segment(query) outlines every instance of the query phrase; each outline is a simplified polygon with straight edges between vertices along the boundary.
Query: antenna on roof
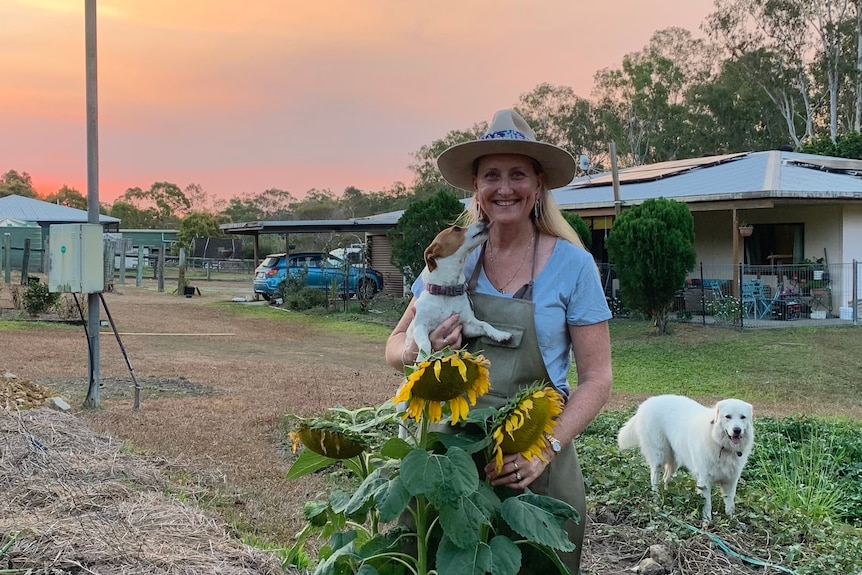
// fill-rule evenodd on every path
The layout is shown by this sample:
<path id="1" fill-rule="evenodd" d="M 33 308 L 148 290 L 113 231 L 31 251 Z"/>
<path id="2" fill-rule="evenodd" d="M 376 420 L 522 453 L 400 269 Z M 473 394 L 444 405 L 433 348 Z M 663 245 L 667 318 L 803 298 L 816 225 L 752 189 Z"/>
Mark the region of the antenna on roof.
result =
<path id="1" fill-rule="evenodd" d="M 588 173 L 589 171 L 590 164 L 588 155 L 582 153 L 579 157 L 579 169 L 583 172 Z"/>

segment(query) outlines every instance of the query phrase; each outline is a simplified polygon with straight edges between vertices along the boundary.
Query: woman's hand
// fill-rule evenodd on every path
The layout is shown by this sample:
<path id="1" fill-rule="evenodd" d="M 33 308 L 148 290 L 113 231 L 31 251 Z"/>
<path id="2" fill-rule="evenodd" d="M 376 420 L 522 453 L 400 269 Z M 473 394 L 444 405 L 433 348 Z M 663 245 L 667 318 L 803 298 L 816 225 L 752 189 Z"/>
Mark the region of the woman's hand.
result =
<path id="1" fill-rule="evenodd" d="M 520 454 L 512 454 L 504 455 L 501 471 L 497 474 L 496 463 L 492 461 L 484 469 L 493 486 L 505 486 L 515 489 L 523 490 L 536 480 L 543 472 L 553 458 L 554 453 L 546 449 L 543 455 L 547 461 L 543 461 L 537 457 L 532 457 L 529 461 Z"/>
<path id="2" fill-rule="evenodd" d="M 434 351 L 438 351 L 448 347 L 452 349 L 459 349 L 462 344 L 462 327 L 459 314 L 452 314 L 430 333 L 429 336 Z"/>

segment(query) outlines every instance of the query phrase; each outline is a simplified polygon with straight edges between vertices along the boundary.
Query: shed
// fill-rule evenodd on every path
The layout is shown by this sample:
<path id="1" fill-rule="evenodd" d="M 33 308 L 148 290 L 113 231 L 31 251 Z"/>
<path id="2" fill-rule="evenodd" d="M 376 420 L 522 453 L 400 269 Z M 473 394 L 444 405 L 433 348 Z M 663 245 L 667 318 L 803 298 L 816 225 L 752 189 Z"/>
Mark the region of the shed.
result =
<path id="1" fill-rule="evenodd" d="M 7 233 L 10 237 L 11 268 L 21 270 L 26 240 L 29 239 L 31 251 L 29 257 L 28 271 L 42 271 L 42 234 L 41 227 L 34 222 L 26 221 L 10 218 L 0 218 L 0 269 L 5 269 L 6 261 L 5 247 Z"/>

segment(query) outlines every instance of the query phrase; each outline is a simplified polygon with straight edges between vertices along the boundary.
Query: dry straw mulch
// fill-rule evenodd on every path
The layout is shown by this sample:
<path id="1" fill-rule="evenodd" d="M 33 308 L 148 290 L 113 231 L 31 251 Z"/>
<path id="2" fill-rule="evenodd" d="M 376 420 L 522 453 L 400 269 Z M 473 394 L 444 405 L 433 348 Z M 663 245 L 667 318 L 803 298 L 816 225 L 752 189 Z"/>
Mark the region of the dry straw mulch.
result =
<path id="1" fill-rule="evenodd" d="M 270 555 L 242 544 L 218 518 L 180 500 L 185 493 L 167 480 L 159 466 L 166 463 L 125 453 L 121 442 L 97 435 L 76 417 L 44 408 L 19 411 L 0 410 L 0 548 L 17 532 L 17 539 L 0 559 L 4 566 L 35 574 L 79 573 L 118 574 L 282 574 L 279 562 Z"/>

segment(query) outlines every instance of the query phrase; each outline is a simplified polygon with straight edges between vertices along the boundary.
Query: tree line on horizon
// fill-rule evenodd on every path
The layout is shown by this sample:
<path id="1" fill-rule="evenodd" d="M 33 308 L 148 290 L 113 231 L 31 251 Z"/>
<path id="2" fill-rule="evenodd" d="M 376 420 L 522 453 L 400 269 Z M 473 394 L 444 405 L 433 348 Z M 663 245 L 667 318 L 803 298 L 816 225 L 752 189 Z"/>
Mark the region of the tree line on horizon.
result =
<path id="1" fill-rule="evenodd" d="M 587 159 L 587 174 L 602 171 L 609 165 L 608 144 L 614 141 L 620 167 L 728 153 L 776 149 L 788 145 L 797 151 L 862 159 L 862 49 L 862 18 L 857 18 L 860 7 L 853 0 L 716 0 L 716 9 L 701 25 L 707 36 L 699 39 L 680 27 L 658 30 L 642 50 L 625 55 L 619 67 L 597 70 L 590 99 L 577 96 L 571 87 L 543 83 L 521 96 L 514 106 L 534 128 L 538 139 L 553 143 Z M 352 186 L 339 193 L 311 188 L 301 200 L 279 187 L 216 201 L 200 185 L 192 183 L 183 188 L 172 182 L 155 182 L 148 188 L 130 187 L 112 203 L 99 206 L 102 213 L 122 219 L 124 228 L 183 229 L 192 237 L 217 236 L 220 223 L 271 220 L 343 219 L 399 210 L 446 189 L 461 198 L 465 193 L 448 185 L 437 172 L 436 157 L 449 146 L 479 137 L 488 127 L 483 120 L 469 128 L 453 130 L 412 154 L 413 182 L 409 187 L 399 181 L 384 190 L 364 191 Z M 9 170 L 0 177 L 0 197 L 10 194 L 37 197 L 28 173 Z M 41 199 L 86 210 L 86 197 L 76 189 L 65 186 Z"/>

